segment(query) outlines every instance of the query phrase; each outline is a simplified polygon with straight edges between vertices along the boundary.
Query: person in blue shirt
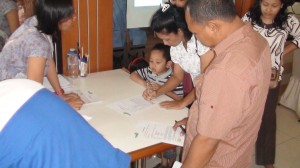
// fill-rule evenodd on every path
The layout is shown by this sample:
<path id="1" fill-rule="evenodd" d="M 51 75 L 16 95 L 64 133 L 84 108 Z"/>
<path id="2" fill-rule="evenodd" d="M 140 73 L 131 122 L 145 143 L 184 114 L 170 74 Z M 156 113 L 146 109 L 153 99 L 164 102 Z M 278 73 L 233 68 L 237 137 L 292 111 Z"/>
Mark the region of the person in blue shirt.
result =
<path id="1" fill-rule="evenodd" d="M 0 167 L 5 168 L 9 167 L 18 168 L 40 167 L 47 168 L 128 168 L 130 161 L 130 156 L 119 150 L 114 148 L 109 142 L 83 119 L 83 117 L 64 101 L 46 89 L 40 84 L 31 80 L 25 79 L 11 79 L 0 82 L 0 104 L 1 108 L 0 115 Z"/>

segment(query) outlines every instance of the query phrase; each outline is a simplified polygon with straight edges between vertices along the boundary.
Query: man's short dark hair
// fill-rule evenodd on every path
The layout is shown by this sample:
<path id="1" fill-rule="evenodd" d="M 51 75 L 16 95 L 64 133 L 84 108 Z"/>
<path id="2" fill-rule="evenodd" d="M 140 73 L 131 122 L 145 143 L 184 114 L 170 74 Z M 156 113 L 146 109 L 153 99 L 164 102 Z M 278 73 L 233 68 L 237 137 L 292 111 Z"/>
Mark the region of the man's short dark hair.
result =
<path id="1" fill-rule="evenodd" d="M 233 0 L 188 0 L 186 6 L 189 10 L 191 18 L 195 21 L 199 23 L 204 23 L 211 20 L 218 19 L 226 21 L 232 21 L 236 16 L 236 10 L 234 5 Z"/>
<path id="2" fill-rule="evenodd" d="M 58 26 L 59 22 L 65 19 L 69 18 L 73 16 L 74 12 L 72 1 L 73 0 L 35 0 L 35 12 L 38 22 L 37 29 L 44 33 L 48 35 L 52 35 L 58 32 L 59 30 Z"/>

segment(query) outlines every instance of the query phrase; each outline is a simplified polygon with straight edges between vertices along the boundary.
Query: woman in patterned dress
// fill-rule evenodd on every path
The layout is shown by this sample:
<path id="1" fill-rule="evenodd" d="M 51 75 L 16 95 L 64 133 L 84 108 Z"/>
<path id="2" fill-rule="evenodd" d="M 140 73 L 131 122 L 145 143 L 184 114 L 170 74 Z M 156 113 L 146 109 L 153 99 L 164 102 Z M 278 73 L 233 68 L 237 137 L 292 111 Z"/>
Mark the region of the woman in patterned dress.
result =
<path id="1" fill-rule="evenodd" d="M 82 106 L 83 102 L 78 95 L 73 93 L 69 94 L 64 94 L 64 91 L 61 89 L 56 72 L 55 63 L 52 55 L 53 51 L 52 36 L 56 36 L 59 31 L 66 31 L 71 28 L 74 18 L 74 12 L 72 0 L 36 0 L 34 9 L 36 15 L 29 18 L 11 35 L 0 53 L 0 81 L 15 78 L 26 78 L 43 84 L 43 77 L 46 76 L 51 84 L 57 95 L 58 95 L 68 102 L 73 108 L 78 109 Z"/>
<path id="2" fill-rule="evenodd" d="M 272 168 L 275 161 L 276 129 L 276 113 L 275 113 L 279 95 L 279 91 L 280 85 L 281 75 L 283 71 L 282 62 L 282 58 L 289 53 L 300 47 L 300 27 L 299 20 L 292 14 L 287 13 L 286 10 L 288 6 L 293 4 L 293 1 L 285 0 L 257 0 L 253 6 L 248 13 L 246 13 L 242 19 L 244 21 L 249 21 L 253 24 L 253 29 L 262 35 L 268 42 L 270 46 L 271 52 L 272 68 L 278 70 L 280 75 L 278 79 L 279 83 L 277 87 L 269 90 L 261 125 L 259 132 L 257 141 L 256 146 L 256 164 L 263 165 L 267 168 Z M 290 43 L 286 43 L 289 35 L 293 38 Z"/>

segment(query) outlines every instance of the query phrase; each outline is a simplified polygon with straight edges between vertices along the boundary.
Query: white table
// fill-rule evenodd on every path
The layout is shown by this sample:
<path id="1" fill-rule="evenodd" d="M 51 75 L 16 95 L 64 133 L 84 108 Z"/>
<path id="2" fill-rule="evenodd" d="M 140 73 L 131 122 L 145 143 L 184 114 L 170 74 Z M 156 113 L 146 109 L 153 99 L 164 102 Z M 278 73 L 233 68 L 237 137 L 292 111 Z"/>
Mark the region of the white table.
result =
<path id="1" fill-rule="evenodd" d="M 169 145 L 154 141 L 135 139 L 134 136 L 136 125 L 139 121 L 154 121 L 166 123 L 172 125 L 174 124 L 174 120 L 180 120 L 188 115 L 188 108 L 181 110 L 166 110 L 156 105 L 136 115 L 129 117 L 120 114 L 114 111 L 110 108 L 107 105 L 116 101 L 125 99 L 132 96 L 141 95 L 144 90 L 144 88 L 134 82 L 129 78 L 129 74 L 119 69 L 119 70 L 104 71 L 90 74 L 86 77 L 82 78 L 80 77 L 71 80 L 73 89 L 79 89 L 82 91 L 91 91 L 101 97 L 102 102 L 100 103 L 89 104 L 83 106 L 79 113 L 85 115 L 92 117 L 88 122 L 100 133 L 115 147 L 120 149 L 125 152 L 130 154 L 132 158 L 132 161 L 149 156 L 167 149 L 174 147 L 173 145 Z M 163 95 L 163 100 L 171 100 L 168 96 Z"/>

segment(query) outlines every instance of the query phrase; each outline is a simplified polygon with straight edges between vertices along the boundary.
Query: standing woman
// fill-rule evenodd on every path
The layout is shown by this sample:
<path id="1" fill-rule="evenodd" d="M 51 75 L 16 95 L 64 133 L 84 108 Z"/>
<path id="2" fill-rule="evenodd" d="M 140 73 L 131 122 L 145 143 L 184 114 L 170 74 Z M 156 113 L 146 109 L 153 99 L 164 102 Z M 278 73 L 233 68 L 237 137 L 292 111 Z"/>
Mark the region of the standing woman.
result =
<path id="1" fill-rule="evenodd" d="M 19 27 L 19 22 L 17 5 L 15 0 L 0 0 L 0 51 L 1 51 L 7 39 L 11 34 L 13 32 Z"/>
<path id="2" fill-rule="evenodd" d="M 287 6 L 292 5 L 292 1 L 286 0 L 256 0 L 255 4 L 250 10 L 242 19 L 244 21 L 250 21 L 252 24 L 254 29 L 258 32 L 268 41 L 271 50 L 271 54 L 272 68 L 280 71 L 280 75 L 282 74 L 283 70 L 282 63 L 282 59 L 286 54 L 291 52 L 300 47 L 300 27 L 299 21 L 294 15 L 286 13 Z M 263 165 L 267 168 L 272 168 L 275 161 L 276 129 L 276 108 L 278 100 L 279 95 L 279 91 L 280 83 L 277 87 L 269 90 L 261 125 L 259 132 L 258 137 L 256 144 L 256 164 Z M 285 46 L 287 39 L 288 35 L 292 35 L 293 39 L 289 44 Z M 279 77 L 278 81 L 279 83 L 282 77 Z"/>
<path id="3" fill-rule="evenodd" d="M 73 108 L 78 109 L 82 106 L 83 102 L 77 94 L 64 94 L 64 92 L 61 88 L 56 73 L 55 63 L 52 56 L 53 52 L 52 36 L 56 36 L 59 31 L 65 31 L 71 28 L 74 18 L 74 11 L 72 3 L 72 0 L 36 0 L 34 10 L 36 15 L 29 18 L 11 35 L 0 54 L 0 81 L 13 78 L 27 78 L 43 84 L 43 77 L 46 76 L 56 93 L 68 102 Z"/>

